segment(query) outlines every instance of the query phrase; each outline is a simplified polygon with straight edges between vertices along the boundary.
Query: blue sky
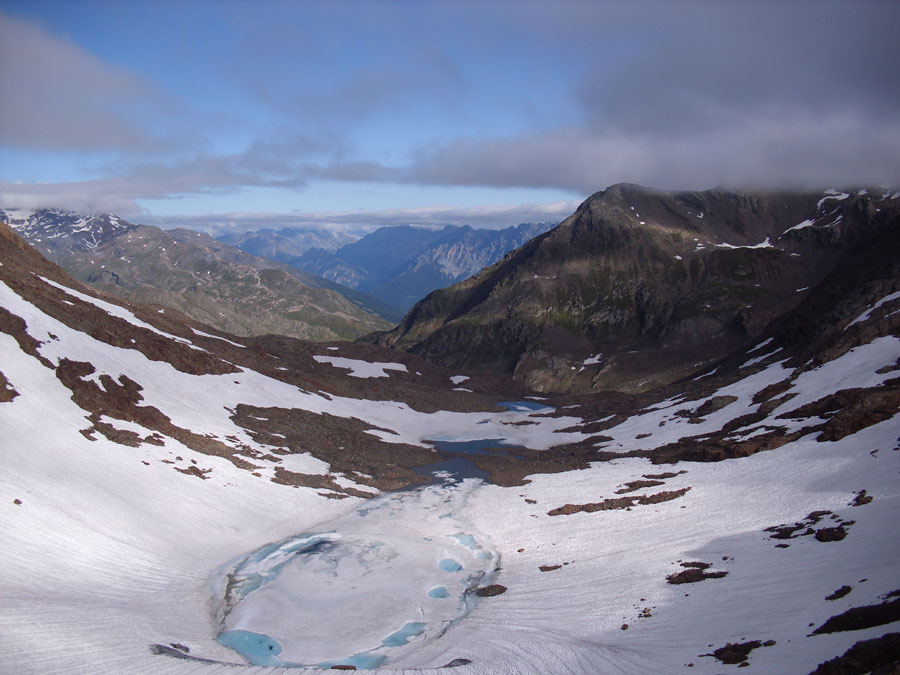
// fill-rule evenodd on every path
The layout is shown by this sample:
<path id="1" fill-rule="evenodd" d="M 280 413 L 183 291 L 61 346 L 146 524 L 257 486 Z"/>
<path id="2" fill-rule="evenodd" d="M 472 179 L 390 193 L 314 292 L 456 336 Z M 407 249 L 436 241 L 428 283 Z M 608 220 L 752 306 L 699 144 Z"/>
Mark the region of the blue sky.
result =
<path id="1" fill-rule="evenodd" d="M 0 207 L 56 206 L 78 210 L 111 210 L 141 222 L 202 222 L 218 229 L 280 223 L 352 228 L 394 223 L 508 225 L 529 220 L 560 220 L 584 197 L 615 182 L 634 182 L 664 189 L 704 189 L 719 185 L 742 187 L 862 185 L 897 185 L 900 174 L 900 51 L 900 3 L 885 1 L 654 0 L 623 2 L 206 1 L 0 0 Z"/>

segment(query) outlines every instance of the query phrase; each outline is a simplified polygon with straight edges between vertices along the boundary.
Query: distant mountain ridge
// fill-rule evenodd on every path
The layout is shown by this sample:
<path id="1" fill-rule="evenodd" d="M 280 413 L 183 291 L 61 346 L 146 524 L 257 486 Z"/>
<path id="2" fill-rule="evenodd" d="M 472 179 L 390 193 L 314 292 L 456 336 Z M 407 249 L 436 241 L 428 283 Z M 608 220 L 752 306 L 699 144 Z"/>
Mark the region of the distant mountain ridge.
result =
<path id="1" fill-rule="evenodd" d="M 336 251 L 343 246 L 356 241 L 358 237 L 345 233 L 326 230 L 316 230 L 286 227 L 278 229 L 268 228 L 247 232 L 221 234 L 217 238 L 221 241 L 254 255 L 289 264 L 294 265 L 312 248 L 330 252 Z"/>
<path id="2" fill-rule="evenodd" d="M 504 371 L 538 390 L 581 392 L 614 389 L 637 391 L 671 382 L 750 343 L 774 320 L 791 310 L 834 269 L 885 227 L 895 227 L 900 219 L 900 193 L 871 190 L 755 193 L 720 190 L 668 193 L 631 185 L 616 185 L 592 196 L 556 228 L 536 238 L 472 278 L 429 295 L 409 312 L 400 326 L 378 338 L 379 343 L 421 355 L 451 367 Z"/>
<path id="3" fill-rule="evenodd" d="M 351 339 L 391 325 L 371 312 L 378 310 L 378 302 L 349 291 L 352 301 L 335 290 L 329 282 L 283 264 L 256 257 L 202 233 L 183 229 L 165 230 L 152 226 L 132 224 L 111 214 L 80 215 L 56 210 L 43 209 L 31 212 L 9 210 L 0 214 L 18 233 L 80 281 L 129 300 L 174 308 L 194 319 L 237 335 L 281 334 L 311 340 Z"/>
<path id="4" fill-rule="evenodd" d="M 49 251 L 80 251 L 91 250 L 110 240 L 137 227 L 110 213 L 79 214 L 58 209 L 9 209 L 0 212 L 0 216 L 20 234 L 28 240 L 40 244 L 41 249 Z"/>
<path id="5" fill-rule="evenodd" d="M 468 277 L 498 260 L 507 253 L 554 226 L 550 223 L 528 223 L 498 230 L 476 229 L 469 226 L 447 226 L 437 231 L 410 226 L 383 227 L 332 252 L 319 248 L 310 249 L 292 264 L 309 272 L 349 287 L 360 290 L 404 311 L 433 290 L 444 287 Z"/>

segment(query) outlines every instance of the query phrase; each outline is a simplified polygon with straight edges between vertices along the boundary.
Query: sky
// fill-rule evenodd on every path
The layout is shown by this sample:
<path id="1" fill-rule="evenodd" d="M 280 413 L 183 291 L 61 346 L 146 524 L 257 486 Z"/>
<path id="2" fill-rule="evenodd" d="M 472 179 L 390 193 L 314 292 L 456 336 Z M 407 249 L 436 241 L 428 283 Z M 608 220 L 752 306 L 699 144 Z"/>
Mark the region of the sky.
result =
<path id="1" fill-rule="evenodd" d="M 221 0 L 0 0 L 0 208 L 56 207 L 79 211 L 111 211 L 137 222 L 221 230 L 294 225 L 356 230 L 389 224 L 504 226 L 563 220 L 587 195 L 624 181 L 662 189 L 899 186 L 900 174 L 900 3 L 893 0 L 666 0 L 596 1 L 260 0 L 252 2 Z"/>

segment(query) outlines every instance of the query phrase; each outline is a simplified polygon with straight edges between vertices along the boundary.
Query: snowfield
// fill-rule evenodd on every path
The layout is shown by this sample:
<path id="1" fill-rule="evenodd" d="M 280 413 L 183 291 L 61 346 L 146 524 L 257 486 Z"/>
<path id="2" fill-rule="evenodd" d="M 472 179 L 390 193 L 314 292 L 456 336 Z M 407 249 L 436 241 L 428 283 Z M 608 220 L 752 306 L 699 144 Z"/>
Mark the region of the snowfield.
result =
<path id="1" fill-rule="evenodd" d="M 697 401 L 675 396 L 604 429 L 596 447 L 624 455 L 580 470 L 533 475 L 523 487 L 501 487 L 472 480 L 447 486 L 451 506 L 434 486 L 405 494 L 422 512 L 400 510 L 401 497 L 377 502 L 272 482 L 276 467 L 326 477 L 330 467 L 312 454 L 277 456 L 231 418 L 237 404 L 295 409 L 364 421 L 385 441 L 430 447 L 426 439 L 496 439 L 538 450 L 589 440 L 583 419 L 515 406 L 506 412 L 420 412 L 405 402 L 361 399 L 312 392 L 245 368 L 225 375 L 190 375 L 131 348 L 113 346 L 71 328 L 0 282 L 0 306 L 24 320 L 42 358 L 55 368 L 64 359 L 87 362 L 96 368 L 84 381 L 139 382 L 143 406 L 154 406 L 180 428 L 252 451 L 252 472 L 223 457 L 197 452 L 171 436 L 158 435 L 134 448 L 87 429 L 93 424 L 51 368 L 23 350 L 12 335 L 0 331 L 0 371 L 18 395 L 1 404 L 0 539 L 5 561 L 0 574 L 0 670 L 12 673 L 275 673 L 246 665 L 240 655 L 215 641 L 223 626 L 223 572 L 265 546 L 310 532 L 335 533 L 334 542 L 353 534 L 364 550 L 384 536 L 418 543 L 392 544 L 398 567 L 384 569 L 369 557 L 336 579 L 374 579 L 357 618 L 368 633 L 388 641 L 384 671 L 411 672 L 454 664 L 453 673 L 722 673 L 732 669 L 711 654 L 728 643 L 760 642 L 744 656 L 757 673 L 808 673 L 858 642 L 896 631 L 898 623 L 813 635 L 829 618 L 853 607 L 880 604 L 900 587 L 900 444 L 900 416 L 895 415 L 830 442 L 803 431 L 824 419 L 780 417 L 841 389 L 881 387 L 897 373 L 900 339 L 891 335 L 875 338 L 816 368 L 798 373 L 776 351 L 752 358 L 746 376 Z M 734 428 L 735 439 L 777 429 L 802 435 L 773 450 L 725 461 L 664 464 L 626 454 L 709 434 L 761 409 L 757 393 L 783 382 L 785 399 L 750 425 Z M 479 558 L 469 540 L 488 552 L 484 578 L 506 590 L 479 600 L 463 618 L 417 620 L 440 604 L 441 574 L 455 572 L 448 558 L 471 570 Z M 369 645 L 340 618 L 355 601 L 344 585 L 331 592 L 323 580 L 318 601 L 342 607 L 315 613 L 316 663 L 350 656 Z M 295 569 L 271 582 L 270 592 L 224 619 L 227 630 L 279 631 L 270 609 L 288 600 L 301 607 L 310 597 L 290 582 Z M 317 356 L 353 377 L 387 377 L 402 364 Z M 133 326 L 182 343 L 186 340 L 144 323 L 122 308 L 48 281 L 68 296 L 106 309 Z M 303 612 L 291 620 L 285 661 L 302 661 Z M 129 436 L 153 437 L 154 432 L 135 421 L 104 415 L 98 420 Z M 462 602 L 467 593 L 446 582 L 453 602 Z M 698 419 L 697 412 L 714 401 L 727 402 Z"/>

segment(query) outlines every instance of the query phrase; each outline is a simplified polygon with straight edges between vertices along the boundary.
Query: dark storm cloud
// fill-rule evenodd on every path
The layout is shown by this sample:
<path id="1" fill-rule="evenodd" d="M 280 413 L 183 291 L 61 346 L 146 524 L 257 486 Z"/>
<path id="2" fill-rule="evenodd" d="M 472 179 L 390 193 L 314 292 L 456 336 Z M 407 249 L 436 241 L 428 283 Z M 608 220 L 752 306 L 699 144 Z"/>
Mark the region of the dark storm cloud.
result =
<path id="1" fill-rule="evenodd" d="M 718 123 L 723 116 L 753 112 L 764 115 L 780 109 L 814 112 L 851 108 L 872 119 L 895 118 L 900 99 L 900 45 L 895 37 L 900 26 L 900 3 L 798 2 L 773 3 L 760 1 L 659 6 L 652 16 L 621 17 L 621 28 L 636 42 L 634 51 L 625 51 L 613 68 L 601 66 L 585 73 L 578 95 L 593 125 L 627 130 L 667 133 Z"/>
<path id="2" fill-rule="evenodd" d="M 583 73 L 572 94 L 583 115 L 580 123 L 524 132 L 505 138 L 464 137 L 421 148 L 406 176 L 427 183 L 511 186 L 553 186 L 589 192 L 614 182 L 631 181 L 662 187 L 707 187 L 719 184 L 763 186 L 880 183 L 896 184 L 900 178 L 900 61 L 900 2 L 753 2 L 696 2 L 576 3 L 569 21 L 534 11 L 526 17 L 527 27 L 552 45 Z"/>

